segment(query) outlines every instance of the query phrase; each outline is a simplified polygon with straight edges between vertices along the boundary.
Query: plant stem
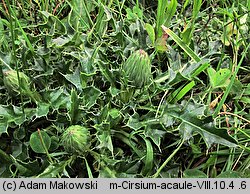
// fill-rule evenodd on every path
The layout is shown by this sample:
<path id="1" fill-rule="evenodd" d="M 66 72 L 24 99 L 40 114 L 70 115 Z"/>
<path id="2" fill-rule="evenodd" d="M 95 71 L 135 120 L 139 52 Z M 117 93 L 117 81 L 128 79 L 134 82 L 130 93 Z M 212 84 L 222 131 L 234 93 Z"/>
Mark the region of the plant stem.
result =
<path id="1" fill-rule="evenodd" d="M 175 155 L 180 149 L 184 142 L 184 140 L 183 138 L 180 144 L 177 148 L 177 149 L 174 150 L 174 151 L 165 161 L 160 167 L 157 171 L 153 176 L 153 178 L 157 178 L 162 170 L 168 163 Z"/>
<path id="2" fill-rule="evenodd" d="M 225 115 L 230 115 L 240 118 L 240 119 L 245 121 L 250 124 L 250 121 L 247 119 L 246 119 L 243 117 L 233 113 L 227 112 L 221 112 L 218 114 Z"/>
<path id="3" fill-rule="evenodd" d="M 13 14 L 9 14 L 10 25 L 11 37 L 11 41 L 13 50 L 13 54 L 12 54 L 14 62 L 15 62 L 15 68 L 17 75 L 18 82 L 20 94 L 21 100 L 22 110 L 23 114 L 25 114 L 24 110 L 23 93 L 20 86 L 21 85 L 21 81 L 20 78 L 18 64 L 17 59 L 16 55 L 17 56 L 15 44 L 15 33 L 13 25 L 13 20 L 12 15 Z M 9 0 L 7 2 L 7 7 L 10 12 L 11 13 L 12 13 L 12 8 L 11 8 Z"/>
<path id="4" fill-rule="evenodd" d="M 41 134 L 40 129 L 38 129 L 38 133 L 40 140 L 41 143 L 43 147 L 50 162 L 53 163 L 53 161 L 49 154 L 49 153 L 46 147 Z"/>

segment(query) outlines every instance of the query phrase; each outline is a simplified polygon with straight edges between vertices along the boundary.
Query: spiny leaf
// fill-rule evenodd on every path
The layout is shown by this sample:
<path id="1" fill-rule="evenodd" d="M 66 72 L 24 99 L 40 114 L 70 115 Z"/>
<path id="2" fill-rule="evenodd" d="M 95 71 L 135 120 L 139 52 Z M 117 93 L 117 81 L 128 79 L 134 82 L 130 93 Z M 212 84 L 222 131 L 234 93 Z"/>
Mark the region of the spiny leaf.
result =
<path id="1" fill-rule="evenodd" d="M 145 136 L 151 139 L 156 146 L 157 146 L 159 150 L 161 150 L 160 146 L 161 144 L 161 140 L 166 132 L 162 130 L 158 130 L 157 128 L 152 128 L 149 126 L 147 126 L 145 130 Z"/>
<path id="2" fill-rule="evenodd" d="M 26 121 L 30 119 L 36 114 L 36 110 L 32 108 L 25 108 L 24 111 L 25 114 L 23 114 L 23 112 L 21 108 L 19 107 L 9 105 L 9 106 L 0 105 L 0 135 L 3 133 L 7 133 L 7 131 L 8 127 L 14 124 L 16 125 L 20 125 Z"/>
<path id="3" fill-rule="evenodd" d="M 101 94 L 101 91 L 95 87 L 91 86 L 89 87 L 84 88 L 82 93 L 84 94 L 83 98 L 83 102 L 84 104 L 87 108 L 91 108 L 94 105 Z"/>
<path id="4" fill-rule="evenodd" d="M 66 161 L 62 161 L 54 164 L 50 164 L 44 171 L 37 176 L 37 178 L 56 178 L 60 177 L 64 175 L 64 176 L 69 177 L 68 173 L 67 172 L 66 168 L 70 163 L 72 160 L 72 158 L 70 158 L 70 159 Z"/>
<path id="5" fill-rule="evenodd" d="M 79 69 L 77 68 L 73 74 L 70 74 L 62 75 L 70 82 L 80 91 L 82 91 L 81 79 Z"/>
<path id="6" fill-rule="evenodd" d="M 189 103 L 186 108 L 182 107 L 182 109 L 175 107 L 176 106 L 166 108 L 164 113 L 175 118 L 181 121 L 181 123 L 178 128 L 179 128 L 180 132 L 185 140 L 187 140 L 194 136 L 193 135 L 194 132 L 198 132 L 203 138 L 208 147 L 210 147 L 213 143 L 217 143 L 225 145 L 230 147 L 234 147 L 237 145 L 237 141 L 232 137 L 228 134 L 227 129 L 222 128 L 218 128 L 214 125 L 214 121 L 212 117 L 211 116 L 203 118 L 204 119 L 198 118 L 202 116 L 202 112 L 203 112 L 205 107 L 201 106 L 203 105 L 193 104 L 189 105 Z"/>
<path id="7" fill-rule="evenodd" d="M 49 112 L 50 104 L 46 103 L 38 103 L 36 110 L 36 116 L 37 118 L 45 116 L 47 116 L 47 115 Z"/>

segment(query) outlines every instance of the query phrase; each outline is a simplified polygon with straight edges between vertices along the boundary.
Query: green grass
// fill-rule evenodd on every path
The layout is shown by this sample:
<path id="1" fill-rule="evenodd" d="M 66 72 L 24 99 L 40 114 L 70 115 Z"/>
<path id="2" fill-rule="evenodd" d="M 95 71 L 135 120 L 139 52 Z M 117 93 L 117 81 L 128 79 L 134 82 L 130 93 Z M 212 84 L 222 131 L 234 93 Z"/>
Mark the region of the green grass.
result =
<path id="1" fill-rule="evenodd" d="M 119 1 L 93 0 L 89 1 L 83 0 L 50 1 L 50 7 L 47 1 L 16 1 L 2 0 L 0 6 L 0 177 L 113 177 L 151 177 L 175 178 L 180 177 L 212 178 L 219 177 L 250 177 L 250 150 L 249 146 L 250 138 L 250 50 L 249 46 L 250 20 L 250 8 L 249 1 L 226 0 L 194 1 L 165 1 L 131 0 Z M 143 51 L 147 52 L 151 63 L 151 75 L 147 77 L 148 71 L 140 57 L 146 56 Z M 128 57 L 142 48 L 138 55 L 127 61 Z M 76 127 L 80 130 L 68 131 L 68 127 Z M 136 86 L 131 78 L 138 78 Z"/>

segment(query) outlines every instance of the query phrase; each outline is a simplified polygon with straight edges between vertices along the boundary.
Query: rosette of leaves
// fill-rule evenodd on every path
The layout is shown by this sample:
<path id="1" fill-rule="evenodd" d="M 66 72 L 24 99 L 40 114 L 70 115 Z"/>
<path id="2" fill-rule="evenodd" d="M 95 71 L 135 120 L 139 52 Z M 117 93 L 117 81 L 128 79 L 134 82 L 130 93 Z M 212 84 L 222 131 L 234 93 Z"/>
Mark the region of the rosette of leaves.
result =
<path id="1" fill-rule="evenodd" d="M 30 83 L 31 83 L 30 79 L 25 73 L 21 72 L 17 73 L 18 72 L 14 70 L 4 71 L 4 79 L 3 77 L 4 84 L 10 94 L 14 96 L 14 95 L 18 95 L 21 91 L 23 95 L 28 97 L 31 98 L 32 101 L 37 102 L 41 101 L 41 96 L 35 91 L 33 92 L 30 88 Z"/>
<path id="2" fill-rule="evenodd" d="M 88 150 L 91 144 L 90 141 L 90 133 L 88 128 L 78 125 L 72 125 L 66 129 L 62 135 L 61 143 L 66 151 L 69 153 L 84 155 Z"/>

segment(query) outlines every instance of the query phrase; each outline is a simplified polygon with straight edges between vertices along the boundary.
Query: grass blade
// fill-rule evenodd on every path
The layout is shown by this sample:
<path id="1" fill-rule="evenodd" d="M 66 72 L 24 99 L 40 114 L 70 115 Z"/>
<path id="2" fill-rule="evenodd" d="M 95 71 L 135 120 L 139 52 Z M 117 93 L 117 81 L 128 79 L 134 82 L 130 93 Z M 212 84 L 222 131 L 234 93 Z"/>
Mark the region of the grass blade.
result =
<path id="1" fill-rule="evenodd" d="M 197 76 L 202 72 L 206 70 L 210 65 L 210 63 L 204 63 L 198 67 L 194 72 L 193 74 L 192 72 L 191 78 L 193 78 Z"/>
<path id="2" fill-rule="evenodd" d="M 158 0 L 157 15 L 156 23 L 157 37 L 158 38 L 162 36 L 161 25 L 169 26 L 170 21 L 171 19 L 174 15 L 176 11 L 177 5 L 178 4 L 177 0 L 171 0 L 169 4 L 168 1 L 164 0 Z"/>
<path id="3" fill-rule="evenodd" d="M 163 25 L 162 24 L 162 28 L 164 32 L 168 34 L 168 35 L 172 37 L 172 38 L 185 52 L 187 54 L 196 62 L 197 62 L 197 63 L 201 61 L 200 57 L 194 53 L 192 49 L 181 40 L 173 31 Z"/>
<path id="4" fill-rule="evenodd" d="M 7 1 L 8 3 L 8 7 L 12 15 L 12 16 L 9 16 L 11 17 L 13 16 L 14 17 L 15 21 L 17 24 L 23 36 L 25 41 L 26 41 L 28 47 L 32 53 L 34 53 L 34 49 L 30 41 L 29 40 L 29 39 L 26 34 L 22 27 L 22 26 L 19 21 L 14 10 L 13 10 L 9 4 L 9 1 Z"/>
<path id="5" fill-rule="evenodd" d="M 153 167 L 154 155 L 154 153 L 153 148 L 151 143 L 148 139 L 144 138 L 144 140 L 146 144 L 146 152 L 145 165 L 142 171 L 142 173 L 146 175 L 150 173 Z"/>
<path id="6" fill-rule="evenodd" d="M 195 86 L 195 82 L 193 81 L 192 81 L 186 85 L 177 95 L 175 98 L 176 100 L 177 101 L 183 98 L 185 95 L 186 94 Z"/>
<path id="7" fill-rule="evenodd" d="M 193 9 L 192 18 L 194 21 L 197 16 L 200 10 L 202 2 L 202 0 L 194 0 L 193 3 Z"/>
<path id="8" fill-rule="evenodd" d="M 164 22 L 164 15 L 167 5 L 168 1 L 162 0 L 158 0 L 157 15 L 156 24 L 157 36 L 158 38 L 161 37 L 162 33 L 160 27 Z"/>
<path id="9" fill-rule="evenodd" d="M 163 24 L 166 26 L 169 26 L 171 19 L 174 15 L 176 11 L 177 5 L 178 4 L 177 0 L 171 0 L 171 1 L 167 7 L 167 9 L 165 15 L 166 18 Z"/>
<path id="10" fill-rule="evenodd" d="M 86 158 L 84 158 L 87 170 L 88 174 L 88 178 L 93 178 L 93 175 L 90 167 Z"/>

